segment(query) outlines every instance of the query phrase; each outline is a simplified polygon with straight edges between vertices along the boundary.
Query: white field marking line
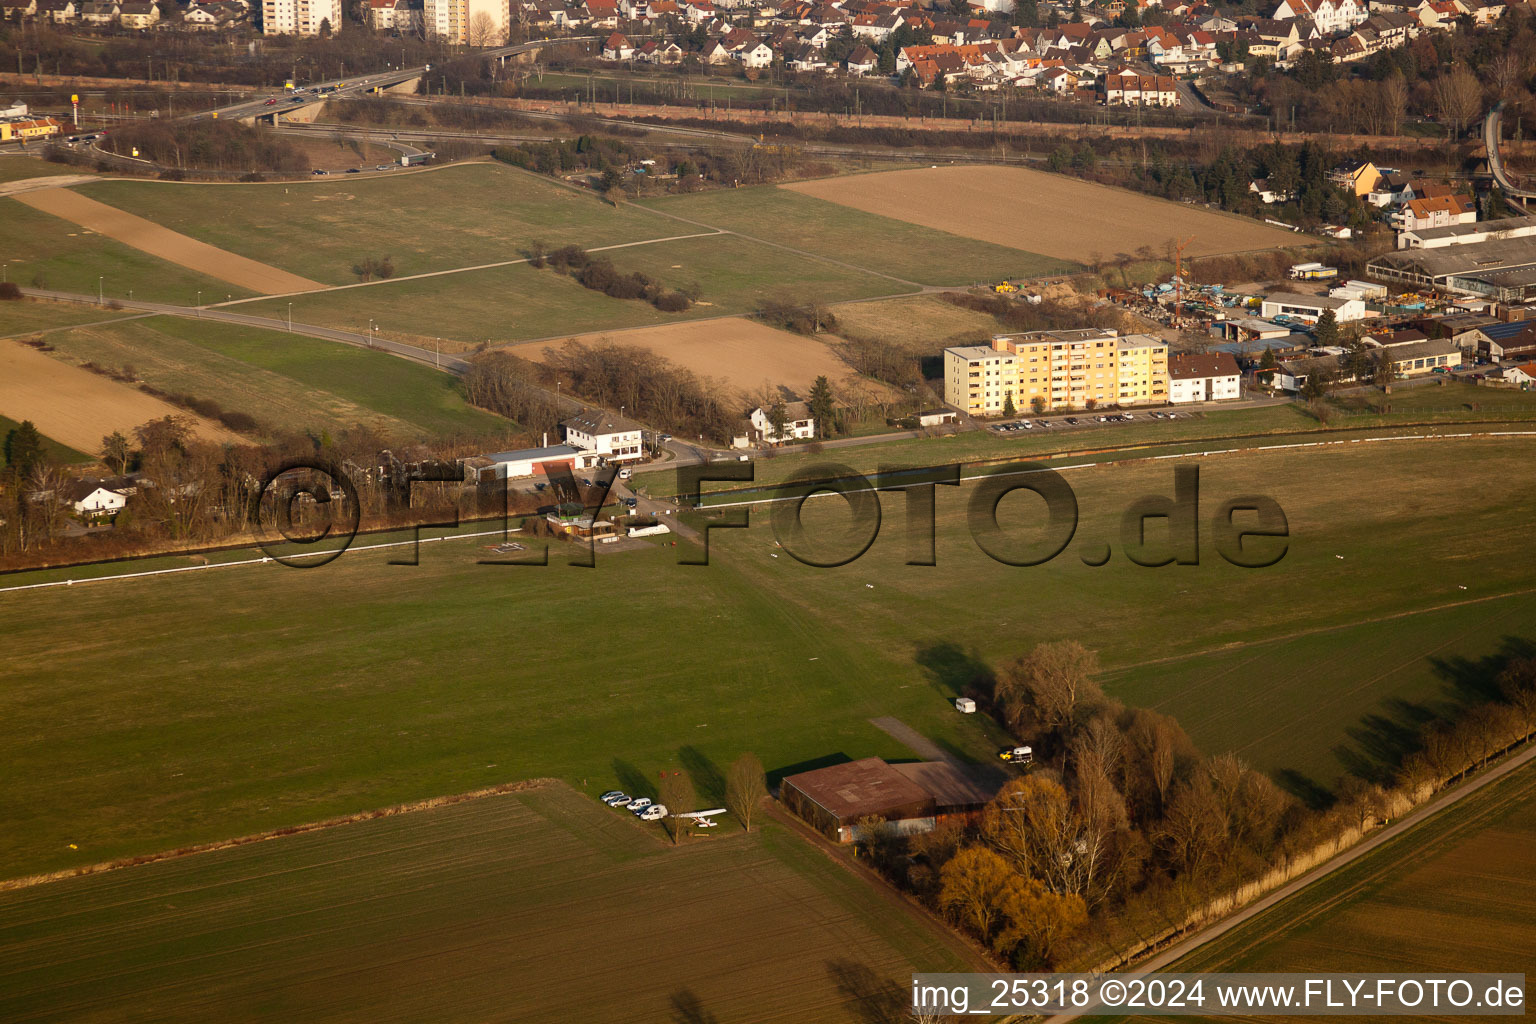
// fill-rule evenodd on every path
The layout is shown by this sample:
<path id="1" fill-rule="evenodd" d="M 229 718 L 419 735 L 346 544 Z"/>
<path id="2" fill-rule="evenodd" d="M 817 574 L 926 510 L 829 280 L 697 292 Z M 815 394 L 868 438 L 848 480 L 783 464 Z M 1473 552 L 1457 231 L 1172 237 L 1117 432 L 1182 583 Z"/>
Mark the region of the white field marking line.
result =
<path id="1" fill-rule="evenodd" d="M 206 308 L 215 309 L 262 301 L 302 296 L 311 296 L 323 293 L 379 286 L 387 284 L 405 282 L 531 263 L 531 257 L 483 264 L 339 285 L 328 285 L 321 288 L 298 292 L 265 294 L 219 303 L 210 303 Z M 604 252 L 627 248 L 730 234 L 720 228 L 709 231 L 692 234 L 648 239 L 590 248 L 584 252 Z"/>
<path id="2" fill-rule="evenodd" d="M 153 570 L 73 580 L 65 580 L 5 587 L 0 587 L 1 593 L 106 582 L 215 569 L 266 564 L 276 561 L 273 557 L 266 557 Z M 338 557 L 343 554 L 378 550 L 432 542 L 506 535 L 507 529 L 423 538 L 409 541 L 388 542 L 343 548 L 340 552 L 333 548 L 283 555 L 287 559 L 292 559 L 333 555 Z"/>
<path id="3" fill-rule="evenodd" d="M 1536 436 L 1536 431 L 1508 431 L 1450 434 L 1397 435 L 1238 448 L 1115 459 L 1110 462 L 1100 462 L 1051 466 L 997 473 L 962 476 L 959 481 L 964 482 L 1046 472 L 1062 472 L 1118 464 L 1254 452 L 1266 452 L 1367 442 L 1520 436 Z M 835 496 L 881 490 L 878 486 L 844 490 L 821 489 L 810 493 L 803 499 L 796 495 L 783 496 L 745 501 L 703 504 L 704 509 L 740 507 L 786 501 L 798 501 L 810 498 Z"/>

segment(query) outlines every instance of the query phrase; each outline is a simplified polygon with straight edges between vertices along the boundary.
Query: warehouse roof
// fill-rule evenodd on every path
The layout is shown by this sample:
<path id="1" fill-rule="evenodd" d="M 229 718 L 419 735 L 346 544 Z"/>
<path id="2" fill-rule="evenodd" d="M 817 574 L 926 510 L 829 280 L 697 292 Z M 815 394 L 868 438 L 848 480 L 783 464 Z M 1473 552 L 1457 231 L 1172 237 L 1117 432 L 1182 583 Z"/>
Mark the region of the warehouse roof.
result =
<path id="1" fill-rule="evenodd" d="M 783 781 L 840 820 L 847 821 L 870 815 L 885 815 L 894 810 L 933 801 L 928 791 L 880 758 L 872 757 L 789 776 Z"/>

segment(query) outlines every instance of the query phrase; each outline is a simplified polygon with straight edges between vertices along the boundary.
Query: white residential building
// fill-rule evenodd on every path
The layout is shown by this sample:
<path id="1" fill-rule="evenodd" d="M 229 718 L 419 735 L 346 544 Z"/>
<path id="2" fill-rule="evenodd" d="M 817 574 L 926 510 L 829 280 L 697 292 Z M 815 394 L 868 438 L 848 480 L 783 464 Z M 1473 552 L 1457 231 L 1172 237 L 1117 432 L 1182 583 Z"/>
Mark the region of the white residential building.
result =
<path id="1" fill-rule="evenodd" d="M 752 410 L 748 417 L 750 431 L 735 438 L 735 447 L 747 447 L 753 440 L 767 444 L 775 444 L 814 439 L 815 433 L 815 422 L 810 413 L 808 404 L 804 402 L 792 402 L 785 405 L 785 423 L 783 433 L 779 434 L 771 423 L 770 410 L 759 407 Z"/>
<path id="2" fill-rule="evenodd" d="M 1227 353 L 1193 354 L 1181 353 L 1169 356 L 1169 401 L 1174 404 L 1237 399 L 1241 397 L 1241 372 L 1233 356 Z"/>
<path id="3" fill-rule="evenodd" d="M 343 19 L 343 10 L 341 0 L 262 0 L 263 33 L 269 35 L 320 36 L 323 27 L 333 34 L 341 30 Z"/>
<path id="4" fill-rule="evenodd" d="M 601 463 L 622 463 L 638 461 L 644 458 L 642 431 L 642 425 L 632 420 L 596 408 L 563 422 L 566 444 L 586 454 L 596 455 Z"/>

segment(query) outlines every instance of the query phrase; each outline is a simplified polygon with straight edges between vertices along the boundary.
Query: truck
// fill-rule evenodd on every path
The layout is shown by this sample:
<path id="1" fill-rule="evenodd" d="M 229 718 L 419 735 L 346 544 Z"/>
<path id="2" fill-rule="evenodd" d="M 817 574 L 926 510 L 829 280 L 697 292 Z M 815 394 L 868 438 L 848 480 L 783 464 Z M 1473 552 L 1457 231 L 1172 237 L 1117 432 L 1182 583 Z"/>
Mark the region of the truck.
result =
<path id="1" fill-rule="evenodd" d="M 1033 762 L 1032 747 L 1025 745 L 1016 745 L 1002 748 L 997 755 L 998 759 L 1006 763 L 1018 765 L 1027 765 Z"/>
<path id="2" fill-rule="evenodd" d="M 1310 262 L 1292 265 L 1289 271 L 1289 275 L 1292 279 L 1305 280 L 1318 280 L 1335 278 L 1338 274 L 1337 269 L 1317 262 Z"/>

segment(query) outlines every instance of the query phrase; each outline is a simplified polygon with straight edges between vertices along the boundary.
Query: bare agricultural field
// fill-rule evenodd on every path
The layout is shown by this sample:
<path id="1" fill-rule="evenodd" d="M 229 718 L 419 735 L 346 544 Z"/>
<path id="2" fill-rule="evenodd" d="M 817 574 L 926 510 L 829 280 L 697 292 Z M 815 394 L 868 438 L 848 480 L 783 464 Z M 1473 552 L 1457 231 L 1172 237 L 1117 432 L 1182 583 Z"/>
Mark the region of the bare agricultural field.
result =
<path id="1" fill-rule="evenodd" d="M 743 318 L 735 317 L 577 336 L 573 340 L 590 343 L 602 340 L 647 349 L 702 377 L 716 379 L 744 393 L 752 393 L 767 385 L 781 385 L 805 394 L 816 377 L 824 375 L 834 382 L 856 376 L 853 370 L 823 342 Z M 545 350 L 561 343 L 541 342 L 513 346 L 508 350 L 524 358 L 541 362 Z"/>
<path id="2" fill-rule="evenodd" d="M 863 302 L 853 302 L 834 305 L 831 310 L 838 320 L 838 333 L 866 336 L 935 354 L 945 346 L 967 343 L 982 343 L 999 329 L 996 320 L 990 315 L 954 305 L 936 297 L 924 295 Z"/>
<path id="3" fill-rule="evenodd" d="M 41 211 L 73 222 L 93 231 L 175 264 L 193 269 L 238 286 L 262 293 L 275 294 L 315 290 L 324 286 L 300 276 L 215 247 L 67 189 L 48 189 L 16 195 L 17 201 Z"/>
<path id="4" fill-rule="evenodd" d="M 17 342 L 0 342 L 0 413 L 16 421 L 31 420 L 42 433 L 67 446 L 86 452 L 98 451 L 102 438 L 114 431 L 130 432 L 135 426 L 169 415 L 188 415 L 185 411 L 130 387 L 60 361 Z M 209 420 L 195 417 L 197 435 L 216 442 L 241 443 L 241 438 Z"/>
<path id="5" fill-rule="evenodd" d="M 960 235 L 1074 261 L 1084 261 L 1096 252 L 1110 258 L 1146 247 L 1161 253 L 1171 238 L 1194 237 L 1185 255 L 1202 256 L 1293 246 L 1305 238 L 1243 217 L 1192 207 L 1062 175 L 1023 168 L 986 166 L 948 166 L 872 173 L 802 182 L 782 187 L 865 211 Z"/>
<path id="6" fill-rule="evenodd" d="M 0 945 L 6 949 L 0 1019 L 33 1021 L 113 1019 L 130 1006 L 136 1018 L 162 1020 L 438 1022 L 692 1021 L 825 1022 L 893 1020 L 912 971 L 976 969 L 953 938 L 772 823 L 749 835 L 729 823 L 720 836 L 669 848 L 659 830 L 558 784 L 543 788 L 389 817 L 0 894 Z"/>
<path id="7" fill-rule="evenodd" d="M 1348 971 L 1353 972 L 1532 972 L 1536 967 L 1536 876 L 1532 872 L 1532 844 L 1536 839 L 1536 766 L 1526 765 L 1329 877 L 1273 907 L 1180 962 L 1173 970 L 1192 972 Z M 1504 1019 L 1425 1016 L 1426 1020 Z"/>

